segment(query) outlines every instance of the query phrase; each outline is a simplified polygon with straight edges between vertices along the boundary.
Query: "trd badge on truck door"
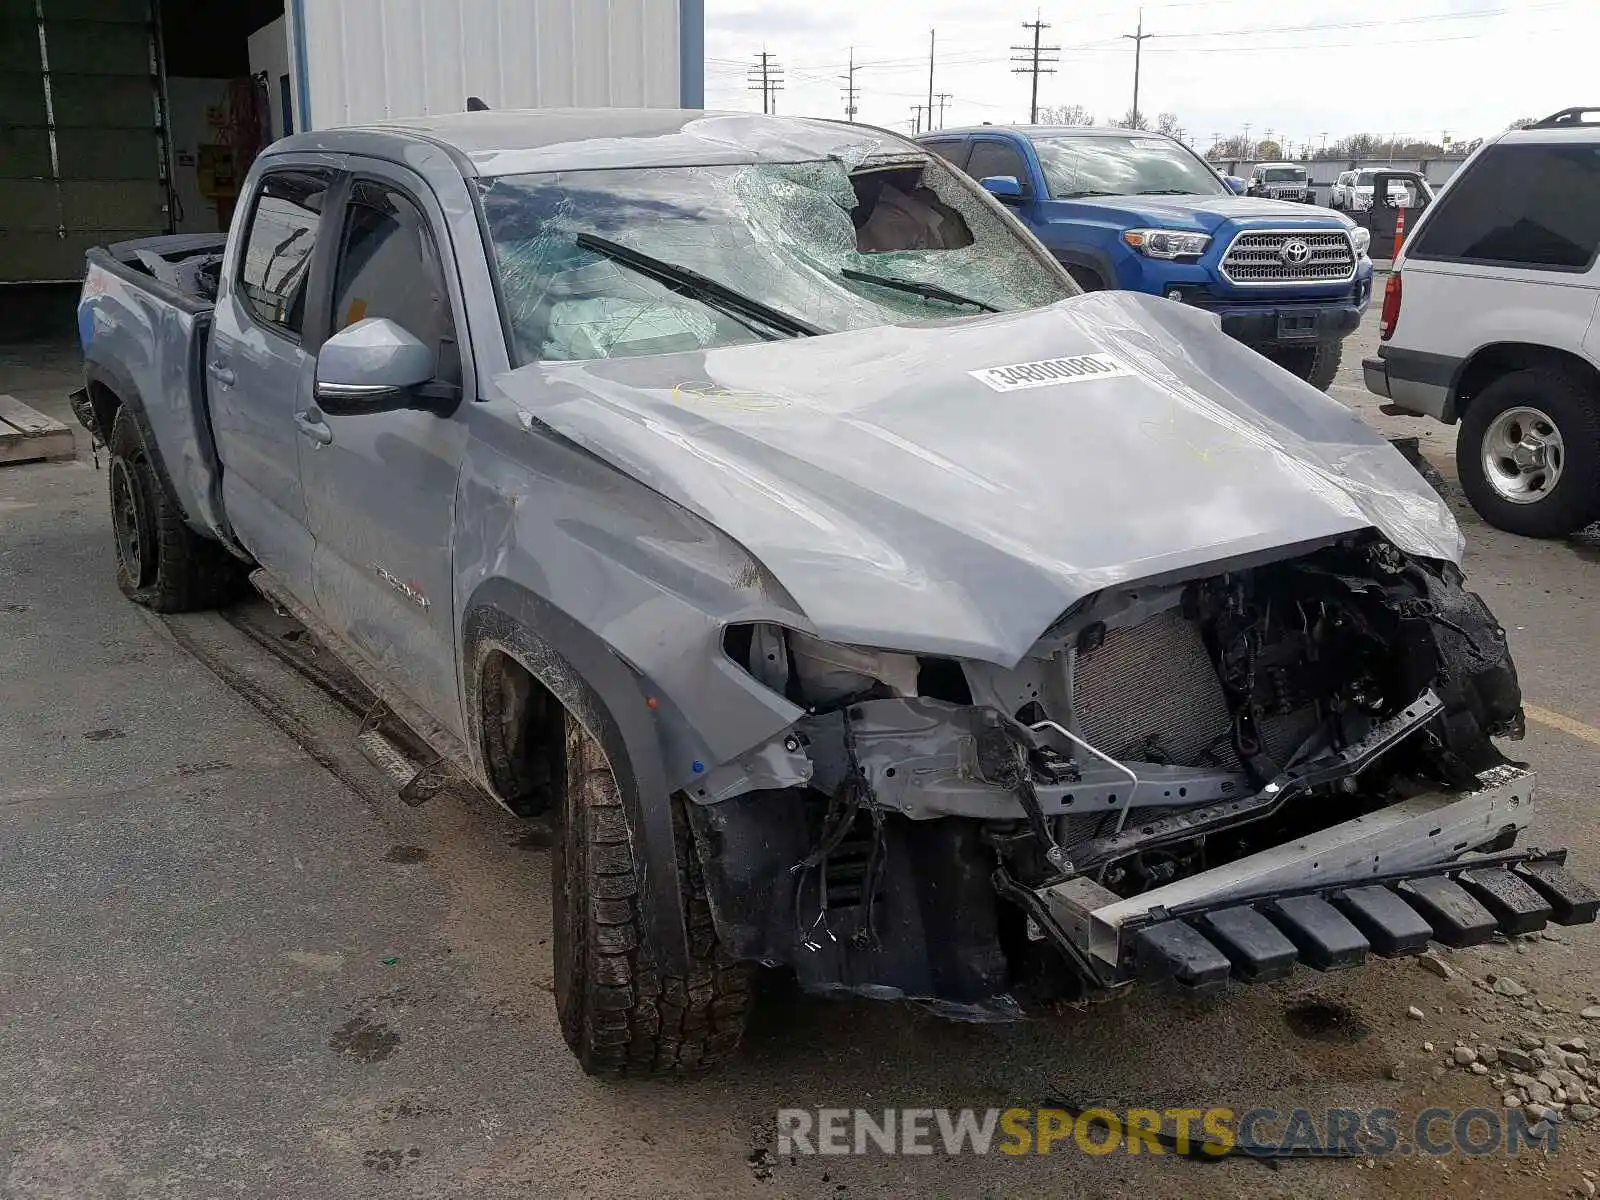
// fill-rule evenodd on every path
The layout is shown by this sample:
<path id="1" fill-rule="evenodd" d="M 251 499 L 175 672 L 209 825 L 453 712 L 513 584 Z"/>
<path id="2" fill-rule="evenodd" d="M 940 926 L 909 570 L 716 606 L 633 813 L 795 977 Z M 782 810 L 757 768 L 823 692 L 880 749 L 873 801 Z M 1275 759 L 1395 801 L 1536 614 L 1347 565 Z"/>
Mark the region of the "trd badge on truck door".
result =
<path id="1" fill-rule="evenodd" d="M 978 369 L 967 373 L 996 392 L 1028 389 L 1087 380 L 1130 375 L 1131 371 L 1113 356 L 1106 354 L 1086 354 Z"/>

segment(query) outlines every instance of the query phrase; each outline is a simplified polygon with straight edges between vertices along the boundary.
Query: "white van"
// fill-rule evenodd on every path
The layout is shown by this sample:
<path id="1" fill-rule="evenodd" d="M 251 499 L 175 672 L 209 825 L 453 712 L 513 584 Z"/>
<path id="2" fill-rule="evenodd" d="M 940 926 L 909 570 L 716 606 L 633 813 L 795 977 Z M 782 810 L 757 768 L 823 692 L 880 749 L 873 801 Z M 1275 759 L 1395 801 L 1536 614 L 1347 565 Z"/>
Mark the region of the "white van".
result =
<path id="1" fill-rule="evenodd" d="M 1428 207 L 1410 234 L 1387 282 L 1381 318 L 1379 355 L 1363 362 L 1366 387 L 1402 409 L 1460 425 L 1456 460 L 1462 487 L 1474 507 L 1489 523 L 1511 532 L 1540 537 L 1562 536 L 1600 518 L 1600 331 L 1595 321 L 1600 285 L 1600 108 L 1574 108 L 1498 137 L 1479 149 Z"/>

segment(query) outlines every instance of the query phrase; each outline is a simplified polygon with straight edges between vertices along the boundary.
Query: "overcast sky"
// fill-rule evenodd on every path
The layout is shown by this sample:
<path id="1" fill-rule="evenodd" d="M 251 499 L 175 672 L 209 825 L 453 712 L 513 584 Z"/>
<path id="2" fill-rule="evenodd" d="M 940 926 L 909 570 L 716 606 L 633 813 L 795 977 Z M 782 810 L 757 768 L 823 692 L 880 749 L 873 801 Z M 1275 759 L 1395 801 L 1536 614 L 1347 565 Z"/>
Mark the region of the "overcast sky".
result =
<path id="1" fill-rule="evenodd" d="M 1512 119 L 1600 101 L 1596 55 L 1600 40 L 1600 4 L 1593 0 L 1252 0 L 1170 0 L 1142 5 L 1145 28 L 1139 109 L 1148 115 L 1171 110 L 1202 150 L 1216 133 L 1233 137 L 1249 121 L 1252 136 L 1317 142 L 1358 132 L 1466 139 L 1499 131 Z M 843 75 L 849 47 L 855 46 L 860 120 L 909 131 L 912 105 L 927 102 L 929 29 L 936 29 L 934 92 L 950 94 L 945 125 L 1026 121 L 1030 80 L 1010 73 L 1012 46 L 1031 42 L 1034 6 L 970 0 L 706 0 L 707 106 L 761 110 L 761 93 L 746 90 L 746 68 L 763 47 L 785 68 L 779 113 L 843 117 Z M 1040 104 L 1084 104 L 1104 122 L 1129 109 L 1134 75 L 1133 42 L 1119 36 L 1134 31 L 1140 4 L 1118 0 L 1045 4 L 1043 44 L 1062 46 L 1055 74 L 1040 79 Z"/>

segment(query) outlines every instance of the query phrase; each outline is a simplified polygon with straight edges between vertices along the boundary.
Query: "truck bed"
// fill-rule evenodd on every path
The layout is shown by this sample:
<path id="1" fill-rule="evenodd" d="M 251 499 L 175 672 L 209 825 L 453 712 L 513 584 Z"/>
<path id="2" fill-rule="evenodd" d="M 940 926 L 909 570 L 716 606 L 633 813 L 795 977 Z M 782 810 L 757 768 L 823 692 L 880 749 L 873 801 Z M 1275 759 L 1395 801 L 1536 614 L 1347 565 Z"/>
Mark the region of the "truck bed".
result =
<path id="1" fill-rule="evenodd" d="M 204 370 L 218 273 L 226 238 L 221 234 L 163 236 L 127 241 L 88 251 L 86 277 L 78 308 L 78 325 L 90 395 L 86 411 L 96 415 L 112 408 L 95 400 L 100 389 L 115 395 L 139 424 L 157 470 L 165 476 L 190 525 L 204 536 L 229 540 L 220 495 L 220 475 L 207 404 Z M 111 436 L 109 427 L 90 430 L 105 441 Z"/>
<path id="2" fill-rule="evenodd" d="M 226 244 L 226 234 L 178 234 L 123 241 L 88 253 L 92 262 L 97 254 L 107 257 L 136 274 L 142 274 L 187 300 L 210 304 L 216 297 L 218 273 Z"/>

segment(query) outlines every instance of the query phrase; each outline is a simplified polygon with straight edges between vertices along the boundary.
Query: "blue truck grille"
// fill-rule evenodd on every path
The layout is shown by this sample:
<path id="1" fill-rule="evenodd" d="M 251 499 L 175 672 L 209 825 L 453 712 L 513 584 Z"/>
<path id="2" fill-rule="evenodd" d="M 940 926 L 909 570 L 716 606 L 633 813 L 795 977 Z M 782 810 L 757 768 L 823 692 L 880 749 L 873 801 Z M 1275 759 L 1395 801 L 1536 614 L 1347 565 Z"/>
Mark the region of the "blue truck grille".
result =
<path id="1" fill-rule="evenodd" d="M 1228 281 L 1237 285 L 1346 282 L 1354 278 L 1356 259 L 1349 236 L 1341 231 L 1284 231 L 1248 231 L 1237 234 L 1222 259 L 1221 272 Z"/>

